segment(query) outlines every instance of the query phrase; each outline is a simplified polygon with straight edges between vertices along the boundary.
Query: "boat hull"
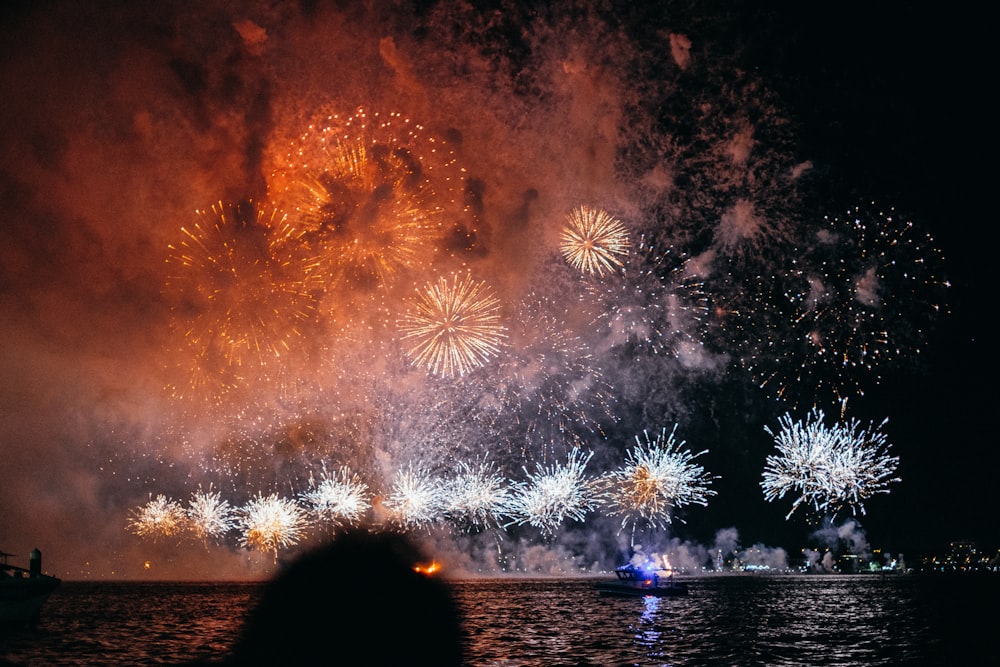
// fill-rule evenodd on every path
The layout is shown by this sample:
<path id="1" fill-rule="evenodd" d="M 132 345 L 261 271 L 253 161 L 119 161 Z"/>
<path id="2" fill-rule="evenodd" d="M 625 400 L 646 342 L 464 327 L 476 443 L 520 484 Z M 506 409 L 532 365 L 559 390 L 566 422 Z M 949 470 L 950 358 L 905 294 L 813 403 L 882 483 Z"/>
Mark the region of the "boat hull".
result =
<path id="1" fill-rule="evenodd" d="M 642 583 L 636 583 L 619 581 L 600 582 L 596 586 L 599 593 L 604 596 L 615 596 L 644 597 L 648 596 L 661 597 L 683 596 L 688 595 L 688 587 L 686 583 L 678 582 L 656 585 L 646 585 Z"/>
<path id="2" fill-rule="evenodd" d="M 38 624 L 41 609 L 43 605 L 58 585 L 58 580 L 52 581 L 47 578 L 44 580 L 32 579 L 21 582 L 0 584 L 0 624 L 33 626 Z"/>

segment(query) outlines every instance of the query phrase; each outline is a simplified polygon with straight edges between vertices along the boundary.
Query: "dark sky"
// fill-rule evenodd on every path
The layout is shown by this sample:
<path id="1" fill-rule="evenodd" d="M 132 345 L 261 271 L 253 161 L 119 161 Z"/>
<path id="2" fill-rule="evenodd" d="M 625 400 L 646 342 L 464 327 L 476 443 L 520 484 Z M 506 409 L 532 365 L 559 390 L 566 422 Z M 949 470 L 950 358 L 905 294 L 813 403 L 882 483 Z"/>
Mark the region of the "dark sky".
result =
<path id="1" fill-rule="evenodd" d="M 998 461 L 990 416 L 996 400 L 986 272 L 996 233 L 986 203 L 993 142 L 987 123 L 985 21 L 917 3 L 839 3 L 817 7 L 793 2 L 543 3 L 291 3 L 280 6 L 251 1 L 125 7 L 117 3 L 16 3 L 5 8 L 0 33 L 0 125 L 0 191 L 5 205 L 0 252 L 0 455 L 0 549 L 18 553 L 41 547 L 49 567 L 70 577 L 179 576 L 192 558 L 206 577 L 254 576 L 271 565 L 231 544 L 207 549 L 174 539 L 147 543 L 124 529 L 129 512 L 160 492 L 179 499 L 205 484 L 236 495 L 295 489 L 319 464 L 355 466 L 375 485 L 407 460 L 457 461 L 490 451 L 515 474 L 524 462 L 509 441 L 534 397 L 509 403 L 519 413 L 501 428 L 444 411 L 525 370 L 512 361 L 456 390 L 394 365 L 394 337 L 374 323 L 436 271 L 465 267 L 490 280 L 505 303 L 541 293 L 604 369 L 619 422 L 606 427 L 596 460 L 608 466 L 640 432 L 678 424 L 678 431 L 718 480 L 707 508 L 690 507 L 668 532 L 674 541 L 710 546 L 720 529 L 736 528 L 742 543 L 795 550 L 808 544 L 812 528 L 799 514 L 785 521 L 790 502 L 765 503 L 758 484 L 771 428 L 788 407 L 754 388 L 730 361 L 740 353 L 724 344 L 693 354 L 680 336 L 666 342 L 666 354 L 627 356 L 615 337 L 583 321 L 571 280 L 546 274 L 564 213 L 581 202 L 610 209 L 637 232 L 697 256 L 703 268 L 729 252 L 735 276 L 719 302 L 738 300 L 755 280 L 782 275 L 812 238 L 804 231 L 827 215 L 872 199 L 893 206 L 936 240 L 945 261 L 948 312 L 927 329 L 914 362 L 881 368 L 848 403 L 855 417 L 884 420 L 902 480 L 866 503 L 860 521 L 870 545 L 905 554 L 930 553 L 959 538 L 997 546 L 994 479 Z M 321 112 L 353 113 L 360 106 L 408 114 L 424 127 L 412 147 L 425 150 L 424 137 L 443 137 L 456 154 L 454 165 L 420 153 L 424 175 L 464 168 L 465 187 L 436 191 L 453 227 L 437 246 L 434 263 L 393 285 L 377 305 L 367 286 L 333 291 L 294 339 L 289 380 L 264 363 L 221 400 L 199 385 L 193 402 L 177 401 L 169 389 L 188 386 L 192 355 L 176 332 L 202 325 L 200 305 L 171 292 L 169 248 L 184 239 L 180 231 L 218 201 L 267 200 L 292 144 Z M 595 527 L 546 545 L 553 557 L 614 558 L 622 540 Z M 251 311 L 259 293 L 226 291 L 226 305 Z M 550 379 L 563 392 L 571 384 L 568 364 Z M 554 454 L 558 446 L 530 441 L 523 452 Z M 546 560 L 531 544 L 519 543 L 517 553 Z M 491 548 L 477 543 L 467 565 Z"/>

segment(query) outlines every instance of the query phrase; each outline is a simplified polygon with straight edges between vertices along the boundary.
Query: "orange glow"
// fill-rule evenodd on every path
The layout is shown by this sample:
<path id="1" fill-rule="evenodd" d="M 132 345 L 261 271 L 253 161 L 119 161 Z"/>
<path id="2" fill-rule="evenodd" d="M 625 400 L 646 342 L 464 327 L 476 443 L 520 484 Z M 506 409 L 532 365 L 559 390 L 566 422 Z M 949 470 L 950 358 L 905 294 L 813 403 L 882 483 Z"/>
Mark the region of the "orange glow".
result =
<path id="1" fill-rule="evenodd" d="M 435 560 L 429 564 L 425 565 L 419 564 L 414 567 L 414 571 L 423 574 L 430 576 L 435 574 L 440 571 L 441 567 Z"/>

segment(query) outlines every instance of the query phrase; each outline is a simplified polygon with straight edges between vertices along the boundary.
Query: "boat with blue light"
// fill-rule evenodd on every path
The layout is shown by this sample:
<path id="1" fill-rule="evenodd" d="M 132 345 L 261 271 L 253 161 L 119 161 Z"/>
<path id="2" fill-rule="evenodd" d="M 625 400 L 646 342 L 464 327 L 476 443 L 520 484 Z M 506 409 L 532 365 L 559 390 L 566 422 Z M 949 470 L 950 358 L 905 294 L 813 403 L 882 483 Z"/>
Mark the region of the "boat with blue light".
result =
<path id="1" fill-rule="evenodd" d="M 616 579 L 597 583 L 596 587 L 601 596 L 648 596 L 663 597 L 688 595 L 688 583 L 677 578 L 673 570 L 658 566 L 649 562 L 639 564 L 629 563 L 615 568 Z"/>

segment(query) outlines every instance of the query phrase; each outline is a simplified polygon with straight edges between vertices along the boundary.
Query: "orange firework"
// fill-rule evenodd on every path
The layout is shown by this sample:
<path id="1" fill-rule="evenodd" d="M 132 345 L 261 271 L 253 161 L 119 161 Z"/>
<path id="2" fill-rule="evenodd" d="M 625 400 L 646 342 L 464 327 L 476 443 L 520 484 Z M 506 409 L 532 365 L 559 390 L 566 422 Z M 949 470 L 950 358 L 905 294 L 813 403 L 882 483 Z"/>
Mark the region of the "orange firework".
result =
<path id="1" fill-rule="evenodd" d="M 483 365 L 500 352 L 506 333 L 500 319 L 500 302 L 484 281 L 475 282 L 469 273 L 462 277 L 454 276 L 450 282 L 446 277 L 439 278 L 437 282 L 428 284 L 410 304 L 410 309 L 399 324 L 404 339 L 413 343 L 407 353 L 413 361 L 433 374 L 441 376 L 461 376 Z"/>
<path id="2" fill-rule="evenodd" d="M 288 224 L 286 217 L 274 209 L 266 209 L 251 201 L 242 203 L 214 205 L 210 211 L 198 211 L 193 226 L 182 228 L 183 238 L 177 245 L 170 245 L 168 292 L 175 298 L 174 325 L 184 336 L 188 350 L 194 351 L 195 363 L 191 377 L 193 384 L 216 382 L 223 385 L 235 382 L 246 374 L 248 366 L 258 367 L 287 353 L 301 332 L 301 324 L 312 317 L 315 310 L 315 295 L 321 286 L 314 262 L 301 242 L 302 232 Z"/>
<path id="3" fill-rule="evenodd" d="M 310 125 L 295 144 L 282 165 L 271 176 L 269 193 L 309 234 L 332 282 L 341 280 L 354 287 L 371 287 L 389 283 L 401 269 L 424 267 L 433 257 L 438 242 L 442 237 L 442 213 L 456 205 L 456 195 L 464 180 L 463 170 L 457 166 L 455 155 L 444 140 L 424 135 L 424 128 L 399 113 L 379 114 L 359 109 L 351 115 L 326 114 Z"/>
<path id="4" fill-rule="evenodd" d="M 602 276 L 622 266 L 621 258 L 628 254 L 630 245 L 627 229 L 624 224 L 603 210 L 580 206 L 567 214 L 567 221 L 560 235 L 560 248 L 567 262 L 585 274 Z"/>

